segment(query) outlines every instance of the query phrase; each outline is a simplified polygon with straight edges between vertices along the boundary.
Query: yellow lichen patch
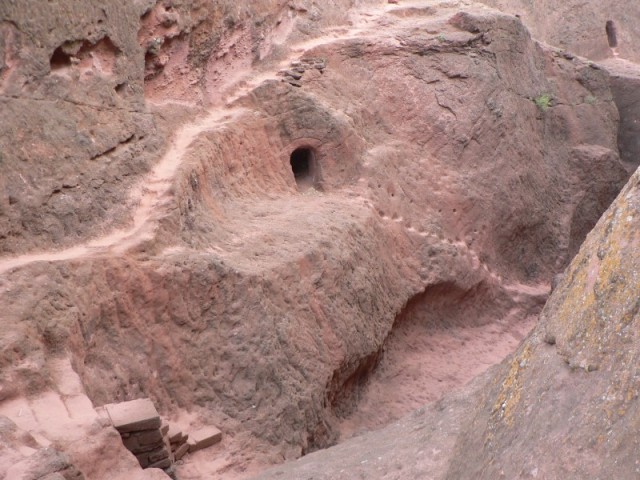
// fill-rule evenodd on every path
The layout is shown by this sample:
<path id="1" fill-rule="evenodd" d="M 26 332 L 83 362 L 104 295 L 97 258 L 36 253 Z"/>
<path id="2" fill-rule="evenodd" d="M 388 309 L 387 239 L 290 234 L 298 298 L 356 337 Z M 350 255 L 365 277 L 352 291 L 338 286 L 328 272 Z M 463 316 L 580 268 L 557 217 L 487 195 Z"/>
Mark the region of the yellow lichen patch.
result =
<path id="1" fill-rule="evenodd" d="M 498 420 L 502 420 L 508 425 L 512 425 L 513 421 L 513 413 L 520 401 L 522 386 L 521 371 L 529 364 L 531 355 L 531 344 L 526 344 L 522 351 L 514 357 L 511 363 L 509 371 L 502 384 L 501 392 L 499 394 L 493 409 L 493 414 Z"/>
<path id="2" fill-rule="evenodd" d="M 635 399 L 637 395 L 635 390 L 630 388 L 630 389 L 627 390 L 626 401 L 628 403 Z"/>
<path id="3" fill-rule="evenodd" d="M 575 337 L 578 329 L 582 330 L 585 327 L 576 321 L 580 313 L 591 310 L 596 300 L 593 289 L 588 288 L 590 272 L 588 267 L 583 266 L 574 272 L 568 272 L 572 281 L 562 302 L 557 308 L 557 313 L 549 315 L 553 322 L 553 329 L 556 333 L 559 339 L 567 339 Z M 593 263 L 599 261 L 594 254 L 592 259 L 584 263 L 594 269 Z M 574 262 L 574 268 L 580 263 Z M 591 321 L 596 321 L 593 317 Z"/>
<path id="4" fill-rule="evenodd" d="M 638 211 L 634 204 L 635 192 L 629 192 L 628 196 L 619 198 L 614 208 L 589 236 L 583 247 L 567 273 L 572 282 L 565 288 L 565 295 L 557 297 L 556 303 L 552 304 L 547 317 L 552 319 L 550 326 L 564 355 L 572 357 L 570 364 L 579 365 L 597 365 L 600 352 L 611 349 L 604 348 L 607 344 L 619 342 L 623 328 L 635 320 L 639 310 L 637 294 L 640 289 L 640 280 L 638 258 L 634 253 L 640 246 L 640 239 L 637 226 Z"/>

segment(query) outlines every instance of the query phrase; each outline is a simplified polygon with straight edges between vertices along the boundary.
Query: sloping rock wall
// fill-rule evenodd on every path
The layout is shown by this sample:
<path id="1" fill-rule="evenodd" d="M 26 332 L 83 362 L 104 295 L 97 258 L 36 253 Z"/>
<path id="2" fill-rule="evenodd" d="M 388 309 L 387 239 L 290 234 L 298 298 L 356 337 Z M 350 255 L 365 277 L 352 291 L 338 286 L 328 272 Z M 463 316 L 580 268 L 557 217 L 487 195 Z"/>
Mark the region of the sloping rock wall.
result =
<path id="1" fill-rule="evenodd" d="M 482 8 L 461 9 L 454 2 L 426 9 L 381 6 L 354 17 L 358 27 L 339 29 L 296 50 L 279 63 L 277 47 L 271 58 L 227 52 L 256 68 L 256 79 L 221 102 L 225 82 L 207 86 L 209 64 L 226 40 L 209 45 L 197 33 L 200 24 L 165 4 L 127 4 L 125 13 L 140 18 L 147 29 L 168 29 L 159 50 L 135 37 L 139 24 L 122 22 L 90 1 L 85 9 L 73 2 L 74 36 L 51 37 L 40 52 L 30 45 L 42 65 L 33 89 L 7 96 L 10 108 L 60 91 L 58 100 L 71 108 L 57 126 L 66 124 L 91 100 L 89 125 L 105 122 L 120 135 L 129 123 L 141 131 L 130 140 L 144 155 L 127 148 L 107 151 L 104 167 L 125 172 L 119 181 L 97 172 L 112 195 L 102 211 L 75 228 L 73 215 L 58 237 L 10 227 L 2 240 L 6 253 L 66 244 L 93 231 L 132 223 L 145 234 L 98 237 L 104 244 L 82 244 L 57 256 L 13 257 L 1 265 L 2 338 L 0 360 L 3 399 L 27 396 L 52 388 L 48 363 L 68 350 L 90 398 L 96 405 L 149 395 L 163 412 L 193 409 L 238 439 L 259 438 L 268 461 L 281 461 L 336 442 L 338 418 L 355 406 L 358 390 L 378 360 L 395 320 L 408 304 L 426 309 L 441 286 L 460 293 L 469 323 L 491 322 L 508 316 L 515 322 L 538 312 L 541 292 L 554 274 L 563 269 L 629 174 L 617 154 L 617 115 L 606 70 L 536 43 L 520 20 Z M 25 167 L 15 151 L 3 166 L 17 183 L 51 179 L 57 163 L 96 173 L 84 140 L 77 142 L 77 162 L 52 154 L 52 164 L 37 158 L 38 168 Z M 194 53 L 181 65 L 193 74 L 194 87 L 147 111 L 143 94 L 157 102 L 172 74 L 171 49 L 183 43 Z M 54 223 L 65 217 L 39 203 L 25 204 L 20 198 L 36 191 L 22 189 L 4 199 L 6 225 L 19 225 L 29 213 Z M 301 146 L 312 150 L 318 171 L 312 189 L 298 188 L 290 163 L 290 153 Z M 266 4 L 237 11 L 220 3 L 226 36 Z M 302 60 L 324 66 L 305 71 L 295 85 L 276 74 Z M 21 129 L 50 120 L 44 108 L 32 121 L 2 122 L 9 139 Z M 78 197 L 67 196 L 70 213 L 81 211 L 75 201 L 95 207 L 94 196 L 82 180 Z M 3 5 L 11 19 L 19 37 L 31 27 L 23 13 Z M 136 178 L 141 184 L 142 195 L 127 203 L 125 194 Z M 160 161 L 150 164 L 170 130 L 171 144 Z M 163 183 L 157 204 L 146 200 L 158 183 Z M 303 20 L 291 38 L 309 39 Z M 327 12 L 323 22 L 343 20 L 342 14 Z M 85 79 L 97 88 L 71 90 Z M 197 100 L 214 107 L 203 109 L 184 102 Z M 50 38 L 36 26 L 32 38 Z M 221 12 L 203 8 L 200 19 Z M 68 133 L 46 144 L 50 150 Z M 276 1 L 275 11 L 290 11 Z M 83 95 L 79 106 L 72 95 Z"/>
<path id="2" fill-rule="evenodd" d="M 542 313 L 539 325 L 510 361 L 504 363 L 483 395 L 475 418 L 460 436 L 448 478 L 554 478 L 632 478 L 638 474 L 636 432 L 638 424 L 637 391 L 638 321 L 637 274 L 639 177 L 636 173 L 587 239 Z"/>
<path id="3" fill-rule="evenodd" d="M 126 214 L 121 205 L 136 176 L 146 171 L 162 144 L 156 133 L 155 120 L 145 109 L 142 93 L 142 51 L 136 39 L 140 10 L 132 2 L 124 1 L 106 3 L 97 1 L 56 3 L 31 1 L 27 2 L 4 2 L 0 7 L 0 42 L 4 62 L 0 62 L 0 99 L 4 118 L 0 125 L 0 161 L 2 192 L 0 199 L 0 252 L 4 254 L 22 252 L 34 247 L 69 244 L 93 234 L 97 222 L 110 227 Z"/>
<path id="4" fill-rule="evenodd" d="M 222 91 L 241 78 L 226 76 L 225 72 L 247 73 L 256 62 L 268 57 L 276 58 L 288 50 L 283 42 L 289 36 L 303 38 L 344 20 L 353 0 L 332 3 L 331 8 L 305 0 L 292 5 L 284 1 L 236 2 L 188 1 L 174 7 L 172 1 L 125 1 L 69 0 L 54 2 L 26 1 L 0 4 L 0 101 L 5 121 L 0 124 L 0 254 L 15 254 L 51 246 L 67 246 L 96 236 L 98 230 L 111 229 L 128 224 L 132 191 L 160 154 L 167 133 L 144 99 L 162 103 L 168 100 L 208 102 L 219 99 Z M 169 123 L 180 117 L 174 113 Z"/>

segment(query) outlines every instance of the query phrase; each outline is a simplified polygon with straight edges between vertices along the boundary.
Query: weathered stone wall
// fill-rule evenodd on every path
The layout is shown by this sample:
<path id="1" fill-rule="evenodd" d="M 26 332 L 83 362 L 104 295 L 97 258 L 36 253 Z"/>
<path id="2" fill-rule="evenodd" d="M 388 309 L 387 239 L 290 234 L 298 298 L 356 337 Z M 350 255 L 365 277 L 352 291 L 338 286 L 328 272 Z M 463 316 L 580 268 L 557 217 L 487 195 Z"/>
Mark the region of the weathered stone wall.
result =
<path id="1" fill-rule="evenodd" d="M 27 1 L 23 2 L 3 2 L 0 8 L 0 58 L 4 55 L 4 62 L 0 62 L 0 101 L 3 114 L 0 123 L 0 174 L 2 189 L 0 196 L 0 254 L 23 252 L 33 247 L 62 246 L 94 234 L 96 225 L 111 227 L 127 219 L 123 204 L 136 176 L 146 171 L 162 145 L 153 117 L 144 108 L 142 73 L 144 53 L 138 43 L 137 36 L 141 11 L 133 2 L 70 1 L 54 2 Z"/>
<path id="2" fill-rule="evenodd" d="M 475 419 L 460 436 L 448 478 L 457 479 L 538 477 L 543 478 L 632 478 L 637 475 L 637 431 L 640 418 L 637 404 L 638 326 L 638 219 L 640 204 L 639 176 L 637 172 L 588 237 L 543 311 L 539 325 L 510 361 L 504 363 L 480 401 Z"/>
<path id="3" fill-rule="evenodd" d="M 256 62 L 280 56 L 287 51 L 284 40 L 311 36 L 334 24 L 344 22 L 354 0 L 341 0 L 328 6 L 305 0 L 292 5 L 284 1 L 224 1 L 196 0 L 174 4 L 169 1 L 128 1 L 68 0 L 53 2 L 32 0 L 0 4 L 0 105 L 3 113 L 0 128 L 0 255 L 74 244 L 130 221 L 130 191 L 160 155 L 167 135 L 145 101 L 145 97 L 159 103 L 174 99 L 208 103 L 220 98 L 220 91 L 239 79 L 231 74 L 250 71 Z M 174 128 L 177 115 L 167 121 Z"/>
<path id="4" fill-rule="evenodd" d="M 394 13 L 368 12 L 355 31 L 336 31 L 286 60 L 321 59 L 325 68 L 308 70 L 293 84 L 276 75 L 287 48 L 283 39 L 305 39 L 346 18 L 343 10 L 309 4 L 210 2 L 180 4 L 141 2 L 104 6 L 97 2 L 51 3 L 40 13 L 35 2 L 22 9 L 2 3 L 4 49 L 2 99 L 13 116 L 0 124 L 2 200 L 0 252 L 20 252 L 68 245 L 127 223 L 138 205 L 127 198 L 133 184 L 144 182 L 166 139 L 182 146 L 180 153 L 163 198 L 149 214 L 155 226 L 136 240 L 52 263 L 29 261 L 1 272 L 2 338 L 0 349 L 1 400 L 55 388 L 48 371 L 49 360 L 69 350 L 92 402 L 101 404 L 149 395 L 164 413 L 192 407 L 226 431 L 261 439 L 282 460 L 337 441 L 337 416 L 354 405 L 351 393 L 373 367 L 400 311 L 434 285 L 449 285 L 467 301 L 468 312 L 493 310 L 497 318 L 523 303 L 522 316 L 536 312 L 534 302 L 520 302 L 522 282 L 541 286 L 566 265 L 628 175 L 617 154 L 617 113 L 605 70 L 535 43 L 520 20 L 481 9 L 461 14 L 454 3 L 436 9 L 399 9 Z M 319 170 L 317 189 L 299 192 L 288 158 L 299 145 L 314 148 Z M 220 93 L 239 78 L 225 75 L 253 67 L 272 78 L 222 104 Z M 345 8 L 354 2 L 331 3 Z"/>
<path id="5" fill-rule="evenodd" d="M 306 73 L 299 88 L 283 82 L 268 82 L 229 107 L 228 118 L 197 137 L 178 171 L 170 212 L 157 235 L 146 243 L 139 257 L 82 259 L 54 266 L 32 265 L 7 275 L 12 294 L 23 299 L 5 312 L 16 332 L 6 351 L 18 351 L 22 360 L 31 356 L 42 359 L 70 346 L 90 397 L 98 404 L 149 394 L 164 409 L 197 405 L 216 417 L 223 429 L 244 429 L 294 455 L 331 443 L 337 439 L 335 402 L 341 389 L 376 356 L 405 302 L 429 286 L 448 282 L 465 291 L 484 283 L 489 295 L 477 301 L 492 303 L 503 289 L 502 278 L 544 282 L 568 260 L 573 222 L 583 227 L 597 219 L 603 204 L 586 210 L 583 217 L 573 215 L 582 200 L 594 194 L 592 181 L 581 173 L 595 166 L 606 181 L 605 197 L 624 181 L 616 151 L 616 113 L 605 72 L 541 49 L 518 20 L 493 14 L 455 16 L 450 22 L 439 24 L 444 36 L 399 28 L 384 36 L 340 40 L 312 50 L 307 55 L 326 59 L 326 70 Z M 310 139 L 316 140 L 323 177 L 321 190 L 298 195 L 288 161 L 291 149 Z M 28 370 L 15 389 L 40 388 L 47 384 L 46 370 Z M 536 99 L 548 92 L 550 105 L 536 106 Z M 594 93 L 600 99 L 596 106 L 583 100 Z M 3 356 L 3 369 L 15 360 L 13 354 Z"/>
<path id="6" fill-rule="evenodd" d="M 480 0 L 484 3 L 513 15 L 519 15 L 532 32 L 535 37 L 550 44 L 594 60 L 601 60 L 612 56 L 605 27 L 609 20 L 614 21 L 618 44 L 617 51 L 623 57 L 635 62 L 640 61 L 640 47 L 638 41 L 640 37 L 640 28 L 636 20 L 640 15 L 640 5 L 635 2 L 590 0 L 586 1 L 524 0 Z"/>

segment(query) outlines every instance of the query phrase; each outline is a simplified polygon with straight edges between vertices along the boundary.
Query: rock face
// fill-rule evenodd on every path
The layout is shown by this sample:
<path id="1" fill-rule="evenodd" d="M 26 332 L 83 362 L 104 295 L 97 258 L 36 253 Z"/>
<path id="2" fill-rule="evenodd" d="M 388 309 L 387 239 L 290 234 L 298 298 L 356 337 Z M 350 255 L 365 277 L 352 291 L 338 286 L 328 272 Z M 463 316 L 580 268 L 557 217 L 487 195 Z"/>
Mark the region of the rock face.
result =
<path id="1" fill-rule="evenodd" d="M 638 475 L 636 433 L 640 420 L 638 409 L 638 313 L 638 217 L 640 206 L 640 176 L 636 173 L 588 238 L 544 309 L 538 326 L 509 362 L 505 362 L 484 393 L 475 417 L 460 436 L 447 479 L 506 478 L 633 478 Z"/>
<path id="2" fill-rule="evenodd" d="M 0 103 L 5 121 L 0 123 L 0 254 L 17 254 L 36 248 L 68 246 L 98 235 L 96 231 L 124 225 L 127 219 L 126 201 L 139 176 L 147 172 L 160 153 L 168 132 L 160 131 L 146 100 L 177 98 L 208 102 L 219 97 L 220 90 L 239 80 L 227 71 L 238 73 L 272 52 L 290 35 L 302 38 L 343 19 L 353 0 L 334 2 L 331 9 L 303 0 L 290 8 L 285 0 L 248 2 L 192 0 L 174 7 L 170 2 L 116 0 L 112 2 L 72 0 L 43 4 L 38 0 L 4 2 L 0 7 Z"/>
<path id="3" fill-rule="evenodd" d="M 604 2 L 597 0 L 578 1 L 570 0 L 559 3 L 552 0 L 538 0 L 534 2 L 527 0 L 480 0 L 484 3 L 508 13 L 519 16 L 532 31 L 536 38 L 576 54 L 596 60 L 602 60 L 611 56 L 615 53 L 634 62 L 640 61 L 640 49 L 637 40 L 640 36 L 640 28 L 636 20 L 640 14 L 640 5 L 634 2 L 620 2 L 616 1 Z M 614 32 L 614 38 L 610 38 L 609 32 Z"/>
<path id="4" fill-rule="evenodd" d="M 456 441 L 462 428 L 468 424 L 479 394 L 489 378 L 485 374 L 462 389 L 424 407 L 382 429 L 349 439 L 334 447 L 309 454 L 296 461 L 275 467 L 256 476 L 254 480 L 294 480 L 302 478 L 306 480 L 322 480 L 364 478 L 395 480 L 431 478 L 440 479 L 445 477 Z"/>
<path id="5" fill-rule="evenodd" d="M 140 9 L 132 2 L 70 1 L 44 4 L 36 0 L 24 2 L 3 2 L 0 6 L 0 101 L 3 117 L 0 127 L 0 188 L 0 255 L 69 244 L 96 234 L 95 227 L 100 224 L 109 227 L 122 222 L 126 211 L 122 207 L 126 190 L 131 187 L 136 176 L 148 170 L 161 145 L 153 118 L 144 108 L 142 74 L 143 53 L 136 39 Z"/>
<path id="6" fill-rule="evenodd" d="M 337 442 L 338 422 L 356 408 L 360 391 L 384 354 L 385 341 L 397 323 L 420 312 L 435 312 L 469 326 L 514 325 L 539 313 L 550 279 L 568 264 L 583 240 L 629 176 L 630 166 L 618 158 L 618 114 L 607 70 L 534 41 L 520 19 L 464 2 L 424 2 L 409 6 L 363 2 L 346 17 L 343 11 L 355 3 L 345 0 L 321 8 L 313 2 L 125 2 L 106 6 L 98 2 L 67 2 L 71 15 L 58 15 L 61 4 L 17 6 L 11 2 L 0 5 L 4 43 L 2 97 L 13 120 L 0 122 L 1 181 L 7 182 L 0 212 L 0 333 L 0 403 L 59 390 L 51 370 L 52 360 L 68 353 L 94 406 L 149 396 L 163 415 L 195 410 L 201 421 L 234 433 L 226 448 L 245 461 L 279 462 Z M 320 28 L 342 24 L 319 37 Z M 215 474 L 234 468 L 224 463 Z"/>
<path id="7" fill-rule="evenodd" d="M 104 420 L 94 409 L 91 402 L 85 394 L 79 378 L 72 368 L 68 358 L 50 358 L 45 366 L 51 387 L 39 392 L 33 391 L 27 396 L 20 396 L 4 391 L 4 397 L 0 403 L 0 472 L 4 478 L 13 480 L 60 479 L 73 480 L 103 478 L 122 480 L 160 480 L 169 478 L 162 470 L 152 469 L 142 471 L 133 455 L 127 452 L 118 435 L 108 419 Z M 18 364 L 16 370 L 25 370 L 25 364 Z"/>
<path id="8" fill-rule="evenodd" d="M 637 64 L 621 59 L 610 59 L 601 63 L 610 74 L 612 91 L 620 116 L 620 124 L 618 136 L 618 144 L 622 161 L 632 170 L 636 169 L 640 161 L 640 141 L 638 119 L 640 115 L 640 108 L 636 100 L 636 93 L 640 85 L 640 69 Z"/>
<path id="9" fill-rule="evenodd" d="M 640 173 L 636 173 L 587 238 L 579 253 L 559 281 L 541 315 L 539 324 L 511 358 L 461 391 L 411 415 L 384 430 L 353 439 L 340 446 L 308 456 L 295 463 L 275 468 L 258 478 L 310 478 L 416 478 L 477 479 L 513 478 L 635 478 L 638 474 L 636 433 L 639 420 L 637 404 L 638 308 L 638 216 L 640 208 Z"/>

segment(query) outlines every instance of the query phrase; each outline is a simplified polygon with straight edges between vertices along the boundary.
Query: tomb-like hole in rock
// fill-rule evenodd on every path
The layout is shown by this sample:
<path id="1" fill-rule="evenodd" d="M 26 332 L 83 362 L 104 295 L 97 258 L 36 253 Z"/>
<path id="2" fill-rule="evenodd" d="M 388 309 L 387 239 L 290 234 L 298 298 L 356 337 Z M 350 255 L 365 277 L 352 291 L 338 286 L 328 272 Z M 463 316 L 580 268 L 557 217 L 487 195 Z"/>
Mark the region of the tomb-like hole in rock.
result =
<path id="1" fill-rule="evenodd" d="M 52 71 L 62 69 L 71 66 L 71 56 L 64 51 L 62 46 L 58 46 L 53 53 L 50 59 L 50 67 Z"/>
<path id="2" fill-rule="evenodd" d="M 616 48 L 618 45 L 617 35 L 615 23 L 611 20 L 607 20 L 605 28 L 608 40 L 609 47 Z"/>
<path id="3" fill-rule="evenodd" d="M 82 72 L 86 72 L 95 70 L 99 73 L 106 75 L 111 75 L 114 70 L 117 56 L 121 54 L 121 50 L 115 45 L 107 35 L 95 42 L 87 40 L 80 40 L 66 41 L 55 49 L 50 59 L 50 66 L 52 73 L 72 66 Z"/>
<path id="4" fill-rule="evenodd" d="M 314 184 L 316 171 L 315 154 L 313 150 L 309 147 L 299 147 L 292 152 L 290 156 L 290 165 L 296 182 L 299 187 L 308 188 Z"/>

